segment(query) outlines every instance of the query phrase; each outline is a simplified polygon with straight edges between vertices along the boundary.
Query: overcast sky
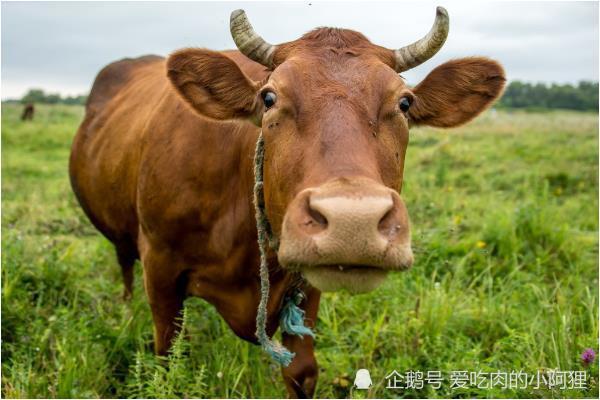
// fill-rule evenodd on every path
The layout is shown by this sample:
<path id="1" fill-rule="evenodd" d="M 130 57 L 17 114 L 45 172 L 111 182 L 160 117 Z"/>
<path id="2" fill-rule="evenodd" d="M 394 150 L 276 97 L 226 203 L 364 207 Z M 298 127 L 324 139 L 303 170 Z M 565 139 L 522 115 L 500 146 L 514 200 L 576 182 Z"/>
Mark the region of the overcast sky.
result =
<path id="1" fill-rule="evenodd" d="M 434 19 L 436 5 L 445 5 L 450 17 L 450 33 L 444 48 L 433 59 L 403 75 L 414 85 L 437 65 L 451 58 L 473 55 L 490 56 L 502 62 L 510 79 L 564 83 L 598 79 L 598 2 L 461 2 L 440 0 L 433 2 L 325 2 L 313 1 L 291 2 L 69 2 L 2 2 L 1 33 L 2 99 L 20 97 L 30 88 L 39 87 L 47 91 L 74 94 L 87 93 L 96 74 L 107 63 L 121 58 L 150 54 L 166 55 L 181 47 L 234 48 L 229 32 L 229 14 L 233 9 L 244 8 L 256 30 L 270 43 L 290 41 L 317 26 L 333 26 L 359 30 L 375 43 L 392 48 L 406 45 L 426 34 Z"/>

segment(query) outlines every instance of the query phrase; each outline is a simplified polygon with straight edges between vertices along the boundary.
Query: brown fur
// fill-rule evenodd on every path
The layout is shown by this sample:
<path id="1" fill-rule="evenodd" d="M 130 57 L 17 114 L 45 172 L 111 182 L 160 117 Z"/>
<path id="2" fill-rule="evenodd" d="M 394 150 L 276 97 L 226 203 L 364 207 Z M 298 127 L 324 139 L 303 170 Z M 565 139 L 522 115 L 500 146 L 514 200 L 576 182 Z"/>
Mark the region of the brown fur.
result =
<path id="1" fill-rule="evenodd" d="M 131 289 L 131 264 L 140 257 L 144 268 L 144 281 L 154 320 L 156 353 L 164 354 L 170 346 L 185 297 L 198 295 L 213 304 L 236 334 L 255 343 L 255 317 L 260 294 L 258 275 L 259 261 L 252 199 L 254 147 L 261 125 L 266 142 L 265 191 L 267 215 L 277 235 L 288 206 L 301 190 L 335 180 L 361 177 L 400 192 L 409 122 L 449 127 L 473 118 L 500 94 L 504 78 L 498 63 L 482 58 L 452 61 L 437 68 L 412 91 L 394 71 L 392 51 L 371 44 L 361 33 L 325 27 L 311 32 L 300 39 L 280 46 L 275 55 L 277 68 L 270 72 L 236 52 L 216 52 L 200 49 L 186 49 L 176 52 L 166 61 L 156 57 L 125 60 L 107 66 L 96 78 L 86 109 L 86 116 L 74 140 L 70 163 L 71 182 L 80 204 L 96 227 L 114 243 L 123 269 L 127 296 Z M 290 366 L 282 371 L 290 396 L 312 396 L 318 371 L 313 352 L 313 341 L 283 335 L 284 344 L 298 354 Z M 294 278 L 289 271 L 279 268 L 275 254 L 270 254 L 271 293 L 268 306 L 268 334 L 275 332 L 283 296 L 290 290 Z M 311 326 L 316 321 L 320 292 L 304 285 L 306 317 Z M 266 113 L 260 99 L 260 90 L 274 90 L 278 96 L 276 105 Z M 408 117 L 397 109 L 401 95 L 416 99 Z"/>

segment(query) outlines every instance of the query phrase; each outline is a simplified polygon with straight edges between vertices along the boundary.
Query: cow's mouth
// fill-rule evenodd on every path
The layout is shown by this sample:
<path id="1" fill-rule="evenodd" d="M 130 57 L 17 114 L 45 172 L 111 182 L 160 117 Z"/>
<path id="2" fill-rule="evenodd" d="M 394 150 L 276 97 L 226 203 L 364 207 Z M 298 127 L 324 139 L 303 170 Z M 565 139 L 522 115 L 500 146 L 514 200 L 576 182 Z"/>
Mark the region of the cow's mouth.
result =
<path id="1" fill-rule="evenodd" d="M 332 291 L 336 291 L 344 289 L 354 293 L 364 293 L 375 289 L 383 283 L 387 275 L 388 271 L 378 267 L 359 265 L 336 264 L 334 265 L 324 265 L 312 266 L 301 268 L 301 272 L 311 285 L 324 292 Z"/>

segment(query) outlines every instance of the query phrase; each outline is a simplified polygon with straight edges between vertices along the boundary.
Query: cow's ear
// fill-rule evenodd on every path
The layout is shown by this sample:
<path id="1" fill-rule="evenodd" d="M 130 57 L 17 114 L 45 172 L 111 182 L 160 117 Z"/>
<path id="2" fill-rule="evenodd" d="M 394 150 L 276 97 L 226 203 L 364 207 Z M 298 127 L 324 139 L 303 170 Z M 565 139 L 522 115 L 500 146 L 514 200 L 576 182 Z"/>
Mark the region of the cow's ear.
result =
<path id="1" fill-rule="evenodd" d="M 453 127 L 469 121 L 480 113 L 493 103 L 502 92 L 506 81 L 504 70 L 500 64 L 490 59 L 479 57 L 471 57 L 449 61 L 437 67 L 418 85 L 413 90 L 415 98 L 408 112 L 412 124 L 442 127 Z"/>
<path id="2" fill-rule="evenodd" d="M 216 119 L 249 118 L 256 121 L 257 108 L 257 84 L 252 81 L 244 74 L 233 60 L 218 52 L 202 49 L 183 49 L 172 54 L 167 61 L 167 70 L 168 76 L 173 85 L 183 98 L 196 110 L 203 115 Z"/>

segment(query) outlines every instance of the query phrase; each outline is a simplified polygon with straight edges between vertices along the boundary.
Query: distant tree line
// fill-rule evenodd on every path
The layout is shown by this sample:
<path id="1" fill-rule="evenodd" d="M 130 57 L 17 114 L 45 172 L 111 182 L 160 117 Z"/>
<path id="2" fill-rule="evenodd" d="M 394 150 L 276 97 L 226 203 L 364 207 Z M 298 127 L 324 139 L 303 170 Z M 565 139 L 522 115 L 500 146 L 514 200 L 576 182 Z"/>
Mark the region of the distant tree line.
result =
<path id="1" fill-rule="evenodd" d="M 526 83 L 519 81 L 512 81 L 507 87 L 504 94 L 498 103 L 499 108 L 518 108 L 534 110 L 553 109 L 566 109 L 586 111 L 598 111 L 599 93 L 599 86 L 598 82 L 581 81 L 577 85 L 565 84 Z M 41 89 L 30 89 L 21 100 L 22 103 L 63 104 L 77 104 L 84 105 L 87 99 L 87 95 L 71 96 L 63 97 L 59 94 L 51 93 L 46 93 Z"/>
<path id="2" fill-rule="evenodd" d="M 506 108 L 547 109 L 566 109 L 586 111 L 598 111 L 599 91 L 599 86 L 598 82 L 581 81 L 577 85 L 565 84 L 548 84 L 539 83 L 535 84 L 518 81 L 512 81 L 507 87 L 505 92 L 498 104 L 499 107 Z"/>
<path id="3" fill-rule="evenodd" d="M 59 94 L 55 93 L 46 93 L 41 89 L 31 89 L 21 98 L 21 103 L 28 104 L 26 103 L 43 104 L 69 104 L 84 105 L 87 99 L 87 95 L 69 96 L 63 97 Z"/>

